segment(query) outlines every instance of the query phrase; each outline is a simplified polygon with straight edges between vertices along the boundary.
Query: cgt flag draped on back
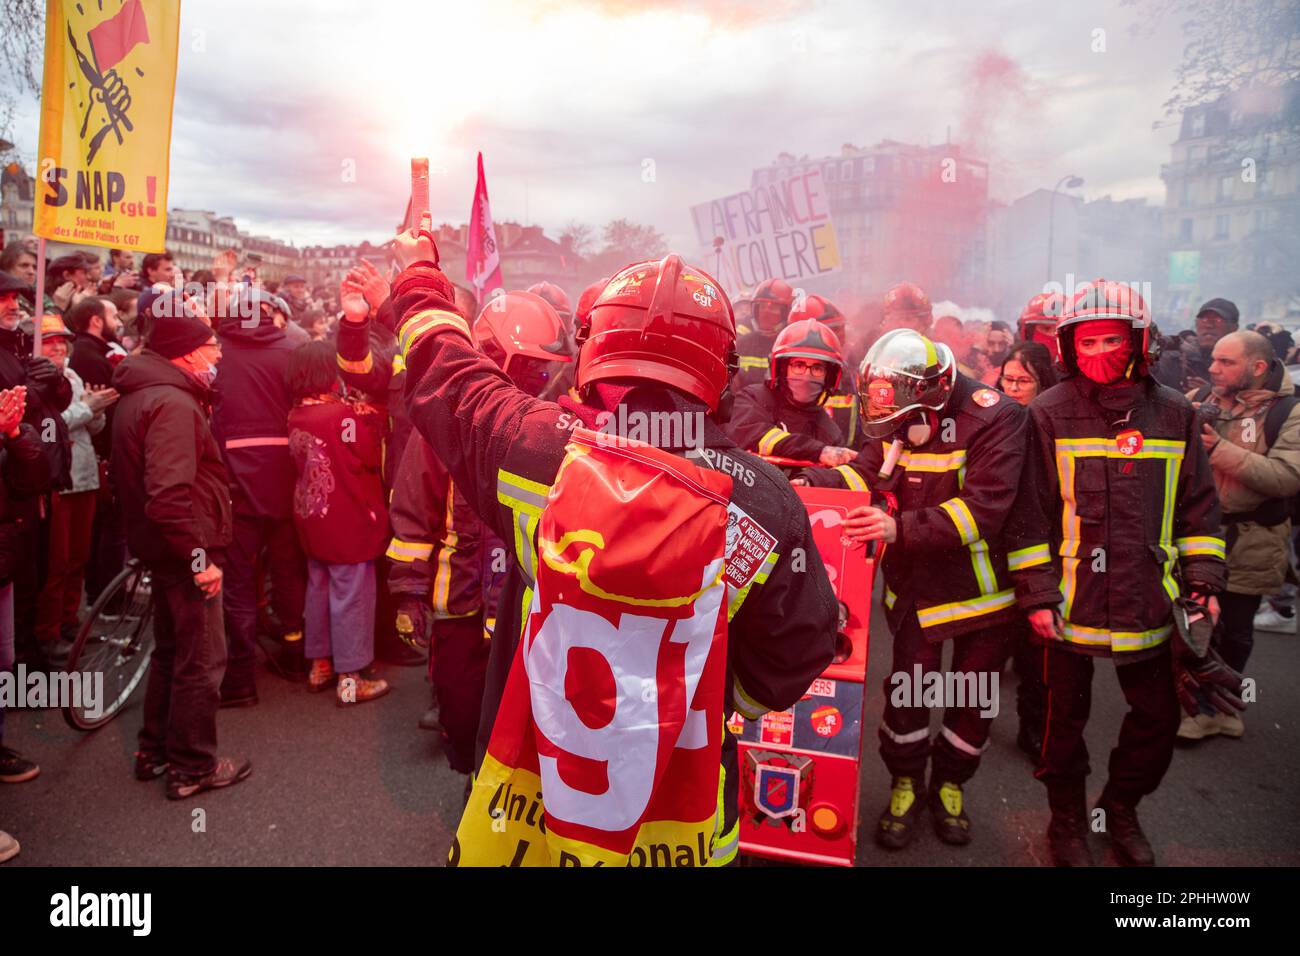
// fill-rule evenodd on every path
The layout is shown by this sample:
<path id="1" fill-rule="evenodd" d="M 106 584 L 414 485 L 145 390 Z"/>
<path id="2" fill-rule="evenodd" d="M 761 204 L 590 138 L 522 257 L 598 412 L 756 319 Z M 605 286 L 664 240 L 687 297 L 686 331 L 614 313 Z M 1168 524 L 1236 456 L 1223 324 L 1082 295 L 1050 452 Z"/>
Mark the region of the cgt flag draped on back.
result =
<path id="1" fill-rule="evenodd" d="M 450 853 L 452 866 L 708 866 L 714 861 L 723 821 L 720 803 L 727 618 L 724 560 L 731 479 L 650 447 L 578 429 L 574 434 L 538 526 L 535 588 L 486 753 Z"/>
<path id="2" fill-rule="evenodd" d="M 481 151 L 477 159 L 477 178 L 470 223 L 466 265 L 466 278 L 473 286 L 477 298 L 482 303 L 490 292 L 503 287 L 499 252 L 491 214 Z"/>
<path id="3" fill-rule="evenodd" d="M 36 205 L 34 233 L 48 239 L 150 252 L 164 250 L 170 145 L 180 12 L 180 0 L 115 0 L 109 3 L 47 0 L 45 53 L 39 156 L 41 187 Z"/>

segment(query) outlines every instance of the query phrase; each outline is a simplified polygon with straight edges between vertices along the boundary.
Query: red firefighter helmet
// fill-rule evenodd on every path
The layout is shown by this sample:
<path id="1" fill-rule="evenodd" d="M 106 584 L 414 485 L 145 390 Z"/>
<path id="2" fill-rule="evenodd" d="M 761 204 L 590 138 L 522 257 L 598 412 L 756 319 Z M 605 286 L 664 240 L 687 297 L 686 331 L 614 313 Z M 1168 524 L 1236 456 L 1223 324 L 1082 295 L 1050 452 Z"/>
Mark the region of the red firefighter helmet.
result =
<path id="1" fill-rule="evenodd" d="M 562 289 L 547 280 L 530 286 L 527 291 L 540 297 L 549 303 L 562 318 L 567 320 L 573 314 L 569 299 Z"/>
<path id="2" fill-rule="evenodd" d="M 668 385 L 697 397 L 714 412 L 738 364 L 735 348 L 736 330 L 731 304 L 724 291 L 712 277 L 672 254 L 659 261 L 652 260 L 625 267 L 606 284 L 576 332 L 579 348 L 576 384 L 581 394 L 598 381 L 625 378 L 639 379 Z"/>
<path id="3" fill-rule="evenodd" d="M 792 307 L 788 320 L 790 325 L 809 319 L 817 320 L 830 329 L 842 343 L 846 322 L 845 316 L 838 308 L 820 295 L 811 294 L 805 296 Z"/>
<path id="4" fill-rule="evenodd" d="M 788 321 L 795 294 L 789 283 L 780 279 L 768 279 L 759 284 L 751 299 L 751 311 L 753 328 L 757 331 L 773 332 Z M 772 325 L 765 327 L 759 322 L 760 309 L 774 304 L 779 310 L 779 319 Z"/>
<path id="5" fill-rule="evenodd" d="M 1026 305 L 1019 317 L 1019 335 L 1022 340 L 1039 342 L 1048 348 L 1054 361 L 1059 359 L 1059 345 L 1056 334 L 1056 326 L 1065 310 L 1066 303 L 1063 294 L 1052 292 L 1045 292 L 1034 295 Z"/>
<path id="6" fill-rule="evenodd" d="M 884 301 L 884 318 L 882 326 L 885 330 L 902 327 L 918 327 L 923 331 L 929 329 L 933 319 L 932 305 L 928 294 L 914 283 L 905 281 L 896 285 L 887 292 Z"/>
<path id="7" fill-rule="evenodd" d="M 1079 370 L 1074 340 L 1079 324 L 1094 320 L 1118 320 L 1128 323 L 1131 330 L 1136 371 L 1140 375 L 1145 375 L 1154 357 L 1150 350 L 1153 343 L 1151 333 L 1152 323 L 1150 309 L 1135 287 L 1126 283 L 1099 278 L 1078 288 L 1074 296 L 1067 304 L 1056 328 L 1062 362 L 1071 373 L 1077 374 Z"/>
<path id="8" fill-rule="evenodd" d="M 609 277 L 604 277 L 585 288 L 579 297 L 574 317 L 575 323 L 579 326 L 583 324 L 594 302 L 609 281 Z"/>
<path id="9" fill-rule="evenodd" d="M 542 375 L 552 362 L 572 362 L 567 350 L 567 339 L 561 319 L 553 307 L 543 298 L 530 292 L 511 291 L 494 297 L 481 310 L 473 326 L 474 337 L 480 349 L 517 383 L 534 378 L 525 365 Z"/>
<path id="10" fill-rule="evenodd" d="M 770 389 L 777 390 L 785 373 L 785 365 L 789 359 L 798 357 L 822 362 L 829 366 L 821 398 L 837 390 L 842 375 L 844 359 L 840 340 L 827 325 L 815 319 L 805 319 L 787 325 L 777 336 L 770 354 L 769 371 L 767 384 Z"/>

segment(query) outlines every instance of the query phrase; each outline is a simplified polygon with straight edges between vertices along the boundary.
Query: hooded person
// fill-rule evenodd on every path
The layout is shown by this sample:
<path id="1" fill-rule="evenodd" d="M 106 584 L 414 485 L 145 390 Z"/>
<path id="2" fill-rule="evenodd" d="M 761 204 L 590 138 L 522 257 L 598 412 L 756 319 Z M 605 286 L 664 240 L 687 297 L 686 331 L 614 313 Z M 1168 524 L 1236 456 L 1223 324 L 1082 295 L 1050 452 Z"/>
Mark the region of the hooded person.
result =
<path id="1" fill-rule="evenodd" d="M 738 837 L 738 773 L 735 743 L 722 718 L 734 709 L 750 719 L 794 704 L 833 658 L 838 607 L 810 534 L 807 513 L 780 472 L 735 447 L 715 423 L 735 367 L 735 323 L 729 302 L 713 280 L 675 255 L 626 267 L 609 282 L 578 331 L 578 401 L 545 402 L 522 392 L 494 362 L 475 349 L 469 324 L 451 308 L 451 285 L 440 271 L 426 216 L 422 230 L 400 234 L 393 246 L 403 270 L 393 284 L 394 315 L 409 376 L 412 418 L 486 525 L 505 542 L 509 566 L 491 647 L 482 725 L 490 734 L 450 856 L 453 864 L 722 865 L 735 857 Z M 503 817 L 498 803 L 504 786 L 538 796 L 526 815 Z M 727 510 L 743 523 L 754 547 L 725 557 Z M 808 559 L 796 572 L 790 564 L 795 547 Z M 648 441 L 650 423 L 668 429 Z"/>
<path id="2" fill-rule="evenodd" d="M 736 398 L 735 408 L 725 430 L 738 446 L 757 454 L 835 466 L 850 461 L 856 452 L 843 446 L 843 436 L 824 406 L 827 400 L 836 391 L 843 376 L 844 361 L 839 338 L 825 325 L 814 319 L 806 319 L 787 325 L 776 338 L 771 354 L 767 381 L 742 388 Z"/>
<path id="3" fill-rule="evenodd" d="M 296 473 L 289 449 L 288 416 L 294 403 L 285 374 L 294 348 L 282 327 L 290 308 L 280 297 L 246 285 L 236 308 L 220 320 L 219 335 L 223 350 L 221 374 L 215 385 L 212 430 L 221 446 L 230 479 L 234 519 L 225 587 L 226 631 L 231 651 L 221 694 L 223 706 L 247 706 L 257 703 L 255 672 L 258 622 L 259 569 L 265 569 L 271 580 L 271 603 L 282 642 L 280 667 L 285 676 L 295 680 L 305 678 L 302 639 L 307 568 L 293 521 L 293 501 Z"/>
<path id="4" fill-rule="evenodd" d="M 179 799 L 237 783 L 251 774 L 251 764 L 242 757 L 217 756 L 216 718 L 227 654 L 222 612 L 222 584 L 232 526 L 229 478 L 209 422 L 213 381 L 223 350 L 211 328 L 199 318 L 184 314 L 157 320 L 144 350 L 121 361 L 112 383 L 121 395 L 113 423 L 113 480 L 119 492 L 131 553 L 151 571 L 155 647 L 150 662 L 134 772 L 137 779 L 152 780 L 166 773 L 168 798 Z"/>
<path id="5" fill-rule="evenodd" d="M 880 754 L 891 776 L 889 801 L 878 820 L 876 841 L 886 849 L 901 849 L 912 841 L 918 821 L 928 805 L 938 837 L 953 846 L 971 842 L 971 825 L 964 789 L 977 771 L 996 710 L 967 697 L 946 702 L 940 735 L 931 739 L 928 699 L 915 684 L 922 673 L 941 672 L 944 643 L 953 642 L 949 673 L 972 675 L 980 686 L 991 687 L 1007 656 L 1016 612 L 1003 533 L 1020 480 L 1024 457 L 1025 412 L 1018 403 L 959 372 L 952 350 L 911 328 L 898 328 L 884 334 L 866 354 L 858 378 L 864 426 L 869 438 L 852 462 L 833 469 L 809 469 L 801 477 L 810 484 L 893 496 L 895 507 L 863 506 L 846 515 L 843 533 L 852 540 L 883 546 L 884 608 L 893 640 L 893 666 L 885 684 L 886 705 L 879 729 Z"/>
<path id="6" fill-rule="evenodd" d="M 1155 855 L 1136 817 L 1138 801 L 1157 788 L 1171 762 L 1181 706 L 1193 713 L 1202 692 L 1227 708 L 1241 682 L 1203 641 L 1224 583 L 1224 543 L 1219 530 L 1219 505 L 1195 412 L 1187 399 L 1151 378 L 1151 319 L 1145 301 L 1127 284 L 1098 279 L 1079 288 L 1056 327 L 1066 378 L 1032 402 L 1029 455 L 1009 537 L 1009 560 L 1019 604 L 1028 614 L 1048 695 L 1042 750 L 1035 776 L 1046 785 L 1051 818 L 1047 836 L 1054 862 L 1063 866 L 1092 866 L 1086 798 L 1089 758 L 1083 735 L 1089 716 L 1094 659 L 1110 657 L 1129 707 L 1109 763 L 1109 778 L 1098 803 L 1117 856 L 1128 865 L 1152 865 Z"/>

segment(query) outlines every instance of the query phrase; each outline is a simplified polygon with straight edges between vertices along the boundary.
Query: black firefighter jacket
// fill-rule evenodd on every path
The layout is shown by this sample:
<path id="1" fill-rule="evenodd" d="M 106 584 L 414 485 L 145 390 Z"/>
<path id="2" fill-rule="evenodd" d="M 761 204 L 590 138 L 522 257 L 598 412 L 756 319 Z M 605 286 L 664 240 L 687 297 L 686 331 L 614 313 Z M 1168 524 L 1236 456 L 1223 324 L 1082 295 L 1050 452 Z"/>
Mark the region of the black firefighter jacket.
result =
<path id="1" fill-rule="evenodd" d="M 526 575 L 536 562 L 534 532 L 573 428 L 580 423 L 559 405 L 534 398 L 516 389 L 502 371 L 471 345 L 468 326 L 450 304 L 450 283 L 436 270 L 416 264 L 394 281 L 394 313 L 407 319 L 399 340 L 408 373 L 407 402 L 413 425 L 427 439 L 487 526 L 504 541 L 514 559 L 501 595 L 485 693 L 479 756 L 483 754 L 521 629 Z M 750 587 L 733 595 L 729 609 L 727 707 L 755 719 L 765 710 L 784 710 L 797 702 L 833 658 L 838 607 L 824 567 L 812 541 L 807 512 L 789 484 L 776 469 L 740 450 L 706 417 L 702 437 L 690 460 L 700 466 L 726 472 L 733 480 L 732 501 L 778 539 L 774 549 Z M 632 410 L 703 413 L 704 406 L 666 388 L 634 389 L 623 402 Z M 737 775 L 732 735 L 724 734 L 723 754 L 727 788 L 727 827 L 735 823 Z M 801 565 L 793 559 L 797 553 L 807 560 Z"/>
<path id="2" fill-rule="evenodd" d="M 1007 622 L 1018 616 L 1002 533 L 1019 487 L 1025 458 L 1026 413 L 1016 401 L 960 373 L 935 436 L 920 449 L 904 451 L 891 477 L 883 482 L 877 476 L 890 442 L 868 440 L 852 463 L 833 469 L 811 469 L 804 473 L 812 485 L 887 492 L 897 495 L 898 540 L 886 546 L 882 564 L 885 582 L 884 603 L 890 628 L 895 634 L 913 610 L 923 634 L 933 642 Z"/>
<path id="3" fill-rule="evenodd" d="M 843 439 L 839 428 L 822 405 L 799 406 L 789 401 L 780 389 L 774 390 L 763 384 L 745 386 L 737 396 L 733 413 L 724 430 L 739 447 L 756 454 L 817 462 L 824 447 L 843 445 Z"/>
<path id="4" fill-rule="evenodd" d="M 1082 376 L 1072 377 L 1040 394 L 1031 405 L 1030 450 L 1014 523 L 1008 534 L 1009 562 L 1022 608 L 1060 608 L 1065 648 L 1130 662 L 1154 655 L 1171 635 L 1173 602 L 1183 590 L 1221 591 L 1225 579 L 1224 543 L 1219 534 L 1219 502 L 1194 411 L 1186 397 L 1145 377 L 1120 389 L 1102 389 Z"/>

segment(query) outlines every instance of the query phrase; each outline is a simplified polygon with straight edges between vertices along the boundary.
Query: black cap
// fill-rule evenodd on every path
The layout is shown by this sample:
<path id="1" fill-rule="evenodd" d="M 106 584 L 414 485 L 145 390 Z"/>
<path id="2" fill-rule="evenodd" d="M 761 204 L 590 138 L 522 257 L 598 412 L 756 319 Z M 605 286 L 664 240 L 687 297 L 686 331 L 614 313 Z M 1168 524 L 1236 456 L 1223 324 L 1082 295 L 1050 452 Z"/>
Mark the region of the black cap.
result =
<path id="1" fill-rule="evenodd" d="M 1233 302 L 1222 298 L 1216 298 L 1208 301 L 1200 307 L 1197 313 L 1197 317 L 1207 312 L 1212 312 L 1218 314 L 1230 324 L 1239 325 L 1239 310 Z"/>
<path id="2" fill-rule="evenodd" d="M 146 343 L 147 347 L 169 359 L 174 359 L 187 355 L 213 340 L 215 333 L 211 327 L 200 319 L 186 315 L 175 317 L 168 317 L 156 319 L 149 330 Z"/>

